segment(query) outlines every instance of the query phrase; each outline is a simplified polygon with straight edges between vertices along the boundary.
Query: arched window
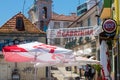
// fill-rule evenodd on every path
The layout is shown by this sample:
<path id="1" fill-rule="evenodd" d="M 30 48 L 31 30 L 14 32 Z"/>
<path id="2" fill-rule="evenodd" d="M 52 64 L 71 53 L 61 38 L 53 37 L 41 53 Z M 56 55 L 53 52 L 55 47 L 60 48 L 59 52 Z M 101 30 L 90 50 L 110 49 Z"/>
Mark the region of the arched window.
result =
<path id="1" fill-rule="evenodd" d="M 47 17 L 47 7 L 43 7 L 43 18 L 46 19 Z"/>
<path id="2" fill-rule="evenodd" d="M 17 17 L 16 20 L 16 28 L 18 31 L 22 31 L 25 30 L 23 19 L 22 17 Z"/>

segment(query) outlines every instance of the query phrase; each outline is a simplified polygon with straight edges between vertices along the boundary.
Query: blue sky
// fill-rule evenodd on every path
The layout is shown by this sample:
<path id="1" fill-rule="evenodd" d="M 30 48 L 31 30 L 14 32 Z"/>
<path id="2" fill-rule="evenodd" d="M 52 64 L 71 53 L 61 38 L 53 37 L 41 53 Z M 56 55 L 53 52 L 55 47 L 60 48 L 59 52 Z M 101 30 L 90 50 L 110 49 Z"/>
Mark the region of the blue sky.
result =
<path id="1" fill-rule="evenodd" d="M 23 8 L 24 0 L 0 0 L 0 13 L 1 11 L 0 16 L 0 26 L 1 26 L 12 17 L 18 13 L 21 12 L 23 12 Z M 53 7 L 52 8 L 54 12 L 58 13 L 59 14 L 69 15 L 71 12 L 76 12 L 76 7 L 79 6 L 77 5 L 82 3 L 86 1 L 84 0 L 53 0 L 53 5 L 52 3 Z M 32 5 L 34 0 L 25 0 L 24 10 L 24 14 L 27 18 L 28 17 L 28 13 L 27 13 L 30 8 Z"/>

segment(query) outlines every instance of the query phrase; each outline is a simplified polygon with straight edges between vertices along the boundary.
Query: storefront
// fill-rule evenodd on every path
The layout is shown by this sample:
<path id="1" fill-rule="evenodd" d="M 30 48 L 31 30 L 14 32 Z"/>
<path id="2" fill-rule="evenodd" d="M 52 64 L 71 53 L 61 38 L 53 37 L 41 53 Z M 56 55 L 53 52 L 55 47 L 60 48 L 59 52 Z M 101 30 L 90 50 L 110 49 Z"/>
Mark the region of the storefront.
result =
<path id="1" fill-rule="evenodd" d="M 0 61 L 0 80 L 34 80 L 34 73 L 35 75 L 34 71 L 35 69 L 34 68 L 34 64 L 30 63 L 18 63 L 16 68 L 15 66 L 15 63 L 10 63 L 4 62 L 3 59 L 1 63 Z M 38 79 L 45 78 L 46 77 L 45 70 L 46 72 L 46 68 L 44 67 L 39 67 L 41 68 L 37 68 L 37 77 Z"/>

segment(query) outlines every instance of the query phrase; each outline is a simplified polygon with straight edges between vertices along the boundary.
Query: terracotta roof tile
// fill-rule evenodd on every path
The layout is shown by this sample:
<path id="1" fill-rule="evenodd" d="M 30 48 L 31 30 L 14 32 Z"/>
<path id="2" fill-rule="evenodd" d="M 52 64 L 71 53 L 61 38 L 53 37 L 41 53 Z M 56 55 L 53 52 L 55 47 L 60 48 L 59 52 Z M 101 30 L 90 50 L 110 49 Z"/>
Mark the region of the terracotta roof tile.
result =
<path id="1" fill-rule="evenodd" d="M 53 14 L 52 17 L 51 21 L 52 20 L 65 21 L 75 21 L 78 17 L 74 15 L 67 16 L 62 14 L 63 15 Z"/>
<path id="2" fill-rule="evenodd" d="M 33 24 L 21 13 L 21 12 L 17 14 L 10 19 L 0 28 L 0 32 L 3 33 L 36 33 L 45 34 L 45 32 L 41 30 L 40 30 Z M 18 17 L 22 17 L 23 19 L 24 24 L 25 28 L 25 30 L 23 31 L 18 31 L 16 28 L 16 18 Z"/>

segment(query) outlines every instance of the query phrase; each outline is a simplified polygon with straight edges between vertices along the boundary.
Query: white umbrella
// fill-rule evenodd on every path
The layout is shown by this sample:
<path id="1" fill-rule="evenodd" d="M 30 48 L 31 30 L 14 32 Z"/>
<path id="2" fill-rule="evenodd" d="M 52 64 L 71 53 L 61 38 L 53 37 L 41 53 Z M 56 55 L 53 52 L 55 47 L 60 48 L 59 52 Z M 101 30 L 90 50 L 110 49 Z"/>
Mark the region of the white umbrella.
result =
<path id="1" fill-rule="evenodd" d="M 90 59 L 85 57 L 78 56 L 76 57 L 75 58 L 76 62 L 78 62 L 82 64 L 86 64 L 84 65 L 89 64 L 97 64 L 101 63 L 97 60 Z"/>
<path id="2" fill-rule="evenodd" d="M 52 64 L 48 63 L 50 64 L 46 63 L 48 64 L 42 63 L 37 63 L 36 66 L 39 67 L 43 67 L 47 65 L 55 66 L 60 67 L 74 66 L 77 66 L 89 64 L 100 64 L 100 61 L 91 59 L 85 57 L 77 56 L 77 58 L 76 56 L 74 60 L 71 60 L 67 62 L 62 62 L 54 64 Z"/>
<path id="3" fill-rule="evenodd" d="M 6 45 L 3 49 L 3 51 L 4 59 L 9 62 L 40 62 L 44 64 L 45 63 L 52 63 L 50 64 L 54 63 L 53 64 L 62 62 L 66 62 L 72 59 L 74 59 L 73 51 L 71 50 L 59 47 L 45 44 L 40 42 L 33 42 L 29 43 L 17 45 L 7 46 Z M 46 66 L 52 66 L 50 65 L 46 64 L 48 65 Z"/>
<path id="4" fill-rule="evenodd" d="M 79 50 L 76 52 L 76 55 L 82 56 L 89 55 L 93 55 L 91 53 L 91 49 L 89 48 L 85 48 L 87 49 Z"/>

